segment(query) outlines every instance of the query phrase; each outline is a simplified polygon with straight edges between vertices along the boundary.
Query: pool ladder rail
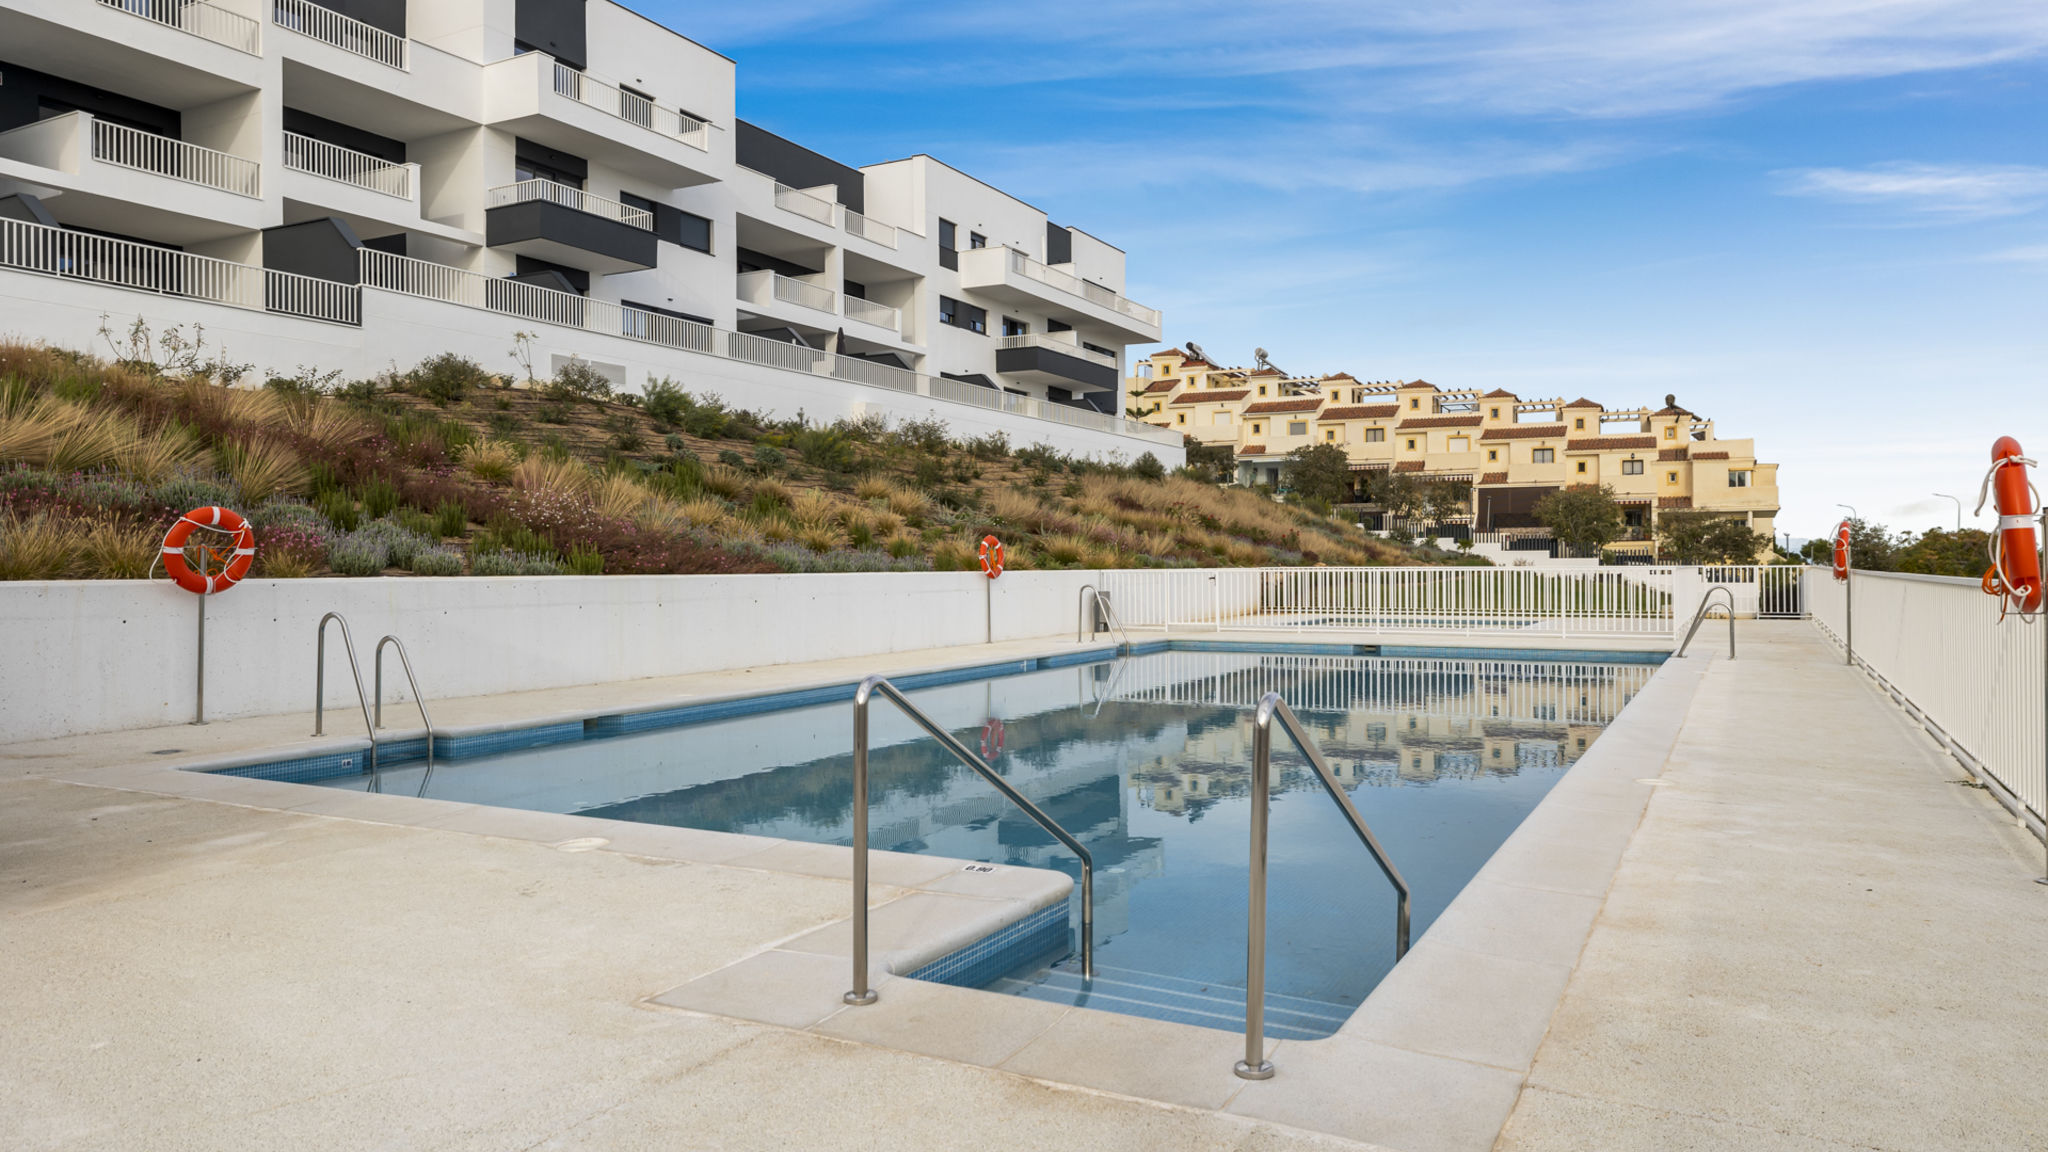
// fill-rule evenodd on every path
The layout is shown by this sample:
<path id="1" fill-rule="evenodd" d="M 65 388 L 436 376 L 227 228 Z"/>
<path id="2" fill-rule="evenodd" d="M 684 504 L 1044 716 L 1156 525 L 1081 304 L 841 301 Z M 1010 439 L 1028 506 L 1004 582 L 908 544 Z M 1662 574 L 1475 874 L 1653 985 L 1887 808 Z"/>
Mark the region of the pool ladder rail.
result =
<path id="1" fill-rule="evenodd" d="M 395 647 L 404 674 L 426 730 L 426 769 L 419 792 L 423 795 L 434 766 L 436 732 L 402 641 L 394 635 L 386 635 L 377 642 L 374 655 L 375 716 L 373 720 L 368 696 L 364 691 L 357 658 L 346 619 L 339 612 L 328 612 L 321 619 L 317 629 L 316 650 L 316 699 L 314 736 L 324 735 L 324 657 L 326 628 L 330 621 L 340 626 L 343 647 L 348 659 L 370 745 L 370 758 L 366 771 L 371 777 L 371 789 L 381 791 L 380 742 L 377 734 L 383 727 L 383 658 L 386 647 Z"/>
<path id="2" fill-rule="evenodd" d="M 968 768 L 972 769 L 1080 859 L 1082 874 L 1081 959 L 1083 980 L 1093 980 L 1093 859 L 1086 847 L 1022 794 L 962 742 L 920 710 L 886 679 L 878 675 L 864 678 L 854 694 L 853 733 L 853 918 L 852 989 L 843 995 L 849 1005 L 871 1005 L 879 996 L 869 983 L 869 710 L 872 699 L 878 694 L 895 704 L 898 709 Z"/>
<path id="3" fill-rule="evenodd" d="M 1248 913 L 1245 1042 L 1245 1059 L 1234 1064 L 1235 1075 L 1248 1080 L 1265 1080 L 1274 1076 L 1274 1065 L 1264 1057 L 1265 982 L 1268 832 L 1270 810 L 1272 729 L 1276 723 L 1285 731 L 1313 767 L 1321 783 L 1397 893 L 1396 960 L 1403 958 L 1409 949 L 1411 910 L 1410 888 L 1337 779 L 1316 743 L 1278 692 L 1262 696 L 1253 720 L 1252 806 L 1250 836 L 1250 887 Z"/>
<path id="4" fill-rule="evenodd" d="M 1077 642 L 1087 642 L 1096 629 L 1092 626 L 1099 621 L 1108 625 L 1108 629 L 1120 640 L 1120 651 L 1128 652 L 1131 648 L 1131 642 L 1127 632 L 1116 615 L 1109 599 L 1092 584 L 1084 584 L 1080 590 L 1078 611 Z M 1091 619 L 1088 610 L 1091 598 L 1098 612 L 1097 619 Z"/>
<path id="5" fill-rule="evenodd" d="M 1729 659 L 1736 659 L 1735 632 L 1735 606 L 1732 591 L 1723 585 L 1717 585 L 1708 589 L 1694 615 L 1685 636 L 1676 653 L 1676 658 L 1683 658 L 1689 645 L 1705 620 L 1707 611 L 1716 605 L 1714 593 L 1721 593 L 1725 602 L 1725 608 L 1728 625 Z"/>

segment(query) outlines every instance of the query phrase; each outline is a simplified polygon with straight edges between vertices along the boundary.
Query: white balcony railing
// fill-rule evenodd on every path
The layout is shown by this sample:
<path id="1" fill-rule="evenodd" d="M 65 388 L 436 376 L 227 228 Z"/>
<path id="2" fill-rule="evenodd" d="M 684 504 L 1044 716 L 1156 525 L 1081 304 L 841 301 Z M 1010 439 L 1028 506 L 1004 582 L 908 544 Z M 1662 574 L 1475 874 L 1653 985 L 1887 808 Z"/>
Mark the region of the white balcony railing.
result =
<path id="1" fill-rule="evenodd" d="M 545 201 L 649 231 L 653 230 L 653 215 L 647 210 L 636 208 L 546 179 L 531 179 L 491 189 L 489 195 L 489 207 L 499 207 L 533 201 Z"/>
<path id="2" fill-rule="evenodd" d="M 708 129 L 705 123 L 676 110 L 663 107 L 643 96 L 593 78 L 557 61 L 554 65 L 554 88 L 558 94 L 595 108 L 617 118 L 683 142 L 701 150 L 708 150 Z"/>
<path id="3" fill-rule="evenodd" d="M 360 289 L 353 285 L 225 261 L 166 248 L 8 219 L 0 219 L 0 267 L 168 296 L 201 300 L 246 310 L 273 312 L 338 323 L 360 324 Z"/>
<path id="4" fill-rule="evenodd" d="M 887 329 L 893 333 L 900 333 L 901 315 L 899 309 L 852 296 L 845 296 L 843 300 L 844 314 L 847 318 Z"/>
<path id="5" fill-rule="evenodd" d="M 284 135 L 284 168 L 354 185 L 372 191 L 407 200 L 413 197 L 412 168 L 296 133 L 286 131 Z"/>
<path id="6" fill-rule="evenodd" d="M 307 0 L 272 0 L 272 19 L 276 25 L 395 69 L 409 70 L 409 44 L 407 39 Z"/>
<path id="7" fill-rule="evenodd" d="M 830 226 L 834 223 L 837 204 L 808 192 L 778 183 L 774 184 L 774 201 L 777 207 Z"/>
<path id="8" fill-rule="evenodd" d="M 1158 310 L 1142 306 L 1106 288 L 1044 263 L 1015 248 L 1006 248 L 1010 270 L 1014 273 L 1083 298 L 1153 327 L 1160 325 L 1161 315 Z"/>
<path id="9" fill-rule="evenodd" d="M 1117 366 L 1117 358 L 1081 346 L 1076 336 L 1070 332 L 1052 333 L 1029 333 L 1020 335 L 999 337 L 997 349 L 1039 347 L 1113 368 Z"/>
<path id="10" fill-rule="evenodd" d="M 95 160 L 250 197 L 260 196 L 260 167 L 255 161 L 102 120 L 92 120 L 92 153 Z"/>
<path id="11" fill-rule="evenodd" d="M 766 270 L 758 270 L 738 274 L 737 282 L 739 299 L 756 304 L 767 304 L 771 299 L 829 313 L 835 312 L 837 294 L 829 289 Z"/>
<path id="12" fill-rule="evenodd" d="M 895 227 L 872 220 L 860 213 L 847 209 L 844 213 L 844 227 L 847 232 L 893 250 L 898 247 L 898 231 Z"/>
<path id="13" fill-rule="evenodd" d="M 1183 442 L 1179 432 L 1084 409 L 1074 408 L 745 333 L 733 332 L 604 301 L 364 248 L 361 252 L 363 286 L 502 313 L 531 321 L 553 324 L 790 371 L 836 378 L 849 382 L 1138 438 L 1160 445 L 1177 446 Z M 759 271 L 744 276 L 773 276 Z"/>
<path id="14" fill-rule="evenodd" d="M 97 0 L 104 7 L 116 9 L 226 46 L 251 55 L 261 55 L 260 23 L 254 19 L 199 0 Z"/>

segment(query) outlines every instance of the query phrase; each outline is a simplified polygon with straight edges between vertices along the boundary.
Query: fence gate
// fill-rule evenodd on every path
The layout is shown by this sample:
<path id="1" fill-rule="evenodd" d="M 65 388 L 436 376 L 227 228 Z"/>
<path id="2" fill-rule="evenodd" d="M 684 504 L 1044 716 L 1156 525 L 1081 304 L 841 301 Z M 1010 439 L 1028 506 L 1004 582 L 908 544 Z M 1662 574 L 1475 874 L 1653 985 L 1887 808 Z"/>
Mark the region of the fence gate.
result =
<path id="1" fill-rule="evenodd" d="M 1758 567 L 1758 617 L 1763 618 L 1803 618 L 1805 613 L 1802 595 L 1801 565 L 1772 565 Z"/>

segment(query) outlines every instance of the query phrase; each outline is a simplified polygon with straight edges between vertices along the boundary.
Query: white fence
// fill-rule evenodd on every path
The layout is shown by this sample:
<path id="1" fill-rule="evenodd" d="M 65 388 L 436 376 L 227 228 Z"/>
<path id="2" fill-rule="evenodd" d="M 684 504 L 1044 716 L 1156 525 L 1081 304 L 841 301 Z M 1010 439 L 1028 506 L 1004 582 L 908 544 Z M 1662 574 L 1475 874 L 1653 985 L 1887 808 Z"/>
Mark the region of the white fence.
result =
<path id="1" fill-rule="evenodd" d="M 862 237 L 874 243 L 893 249 L 898 247 L 898 230 L 893 226 L 875 221 L 856 211 L 847 208 L 844 212 L 844 227 L 848 233 Z"/>
<path id="2" fill-rule="evenodd" d="M 847 296 L 843 299 L 844 315 L 848 318 L 887 329 L 893 333 L 900 332 L 900 311 L 895 308 L 869 301 L 861 297 Z"/>
<path id="3" fill-rule="evenodd" d="M 97 0 L 101 5 L 144 18 L 252 55 L 261 55 L 260 25 L 256 20 L 199 0 Z"/>
<path id="4" fill-rule="evenodd" d="M 1159 311 L 1138 304 L 1105 287 L 1045 264 L 1019 249 L 1005 248 L 1010 269 L 1014 273 L 1075 295 L 1153 326 L 1157 326 L 1162 319 Z"/>
<path id="5" fill-rule="evenodd" d="M 1457 567 L 1453 568 L 1299 568 L 1117 571 L 1105 575 L 1105 587 L 1117 617 L 1127 628 L 1167 630 L 1414 633 L 1559 638 L 1636 637 L 1670 641 L 1697 603 L 1698 581 L 1696 570 L 1642 567 L 1576 570 Z"/>
<path id="6" fill-rule="evenodd" d="M 284 133 L 284 167 L 363 188 L 409 201 L 413 194 L 412 168 L 296 133 L 288 131 Z"/>
<path id="7" fill-rule="evenodd" d="M 409 70 L 409 45 L 407 39 L 308 0 L 273 0 L 272 20 L 277 25 L 381 64 L 401 70 Z"/>
<path id="8" fill-rule="evenodd" d="M 2038 819 L 2048 798 L 2048 749 L 2044 749 L 2044 621 L 2028 625 L 2012 617 L 2000 623 L 1996 601 L 1982 592 L 1976 579 L 1856 572 L 1852 581 L 1854 657 L 1911 713 L 1968 766 L 1988 777 Z M 1825 568 L 1805 568 L 1806 597 L 1816 623 L 1839 645 L 1847 629 L 1845 587 Z"/>
<path id="9" fill-rule="evenodd" d="M 52 276 L 88 281 L 139 291 L 197 299 L 243 309 L 274 312 L 344 324 L 360 324 L 361 290 L 352 285 L 195 255 L 171 249 L 0 218 L 0 266 Z"/>
<path id="10" fill-rule="evenodd" d="M 99 119 L 92 120 L 92 153 L 96 160 L 254 198 L 260 195 L 260 166 L 252 160 Z"/>
<path id="11" fill-rule="evenodd" d="M 634 207 L 550 180 L 535 178 L 493 188 L 489 193 L 488 206 L 499 207 L 535 201 L 544 201 L 651 232 L 654 226 L 653 214 L 647 210 Z"/>
<path id="12" fill-rule="evenodd" d="M 557 61 L 554 66 L 554 88 L 557 93 L 623 120 L 679 140 L 701 150 L 708 150 L 706 123 L 678 111 L 660 106 L 644 95 L 600 81 Z"/>
<path id="13" fill-rule="evenodd" d="M 776 182 L 774 186 L 773 196 L 775 205 L 783 209 L 827 225 L 833 224 L 837 206 L 835 202 L 823 199 L 808 192 Z"/>

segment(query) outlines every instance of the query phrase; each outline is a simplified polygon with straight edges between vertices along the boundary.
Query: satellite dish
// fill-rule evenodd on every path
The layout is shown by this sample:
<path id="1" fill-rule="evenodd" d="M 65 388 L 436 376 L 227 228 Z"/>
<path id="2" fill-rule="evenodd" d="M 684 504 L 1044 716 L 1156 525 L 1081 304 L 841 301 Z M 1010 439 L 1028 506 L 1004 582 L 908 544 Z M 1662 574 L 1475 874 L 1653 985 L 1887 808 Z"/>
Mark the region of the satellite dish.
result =
<path id="1" fill-rule="evenodd" d="M 1191 341 L 1187 343 L 1186 347 L 1194 358 L 1206 361 L 1207 358 L 1200 345 Z"/>

